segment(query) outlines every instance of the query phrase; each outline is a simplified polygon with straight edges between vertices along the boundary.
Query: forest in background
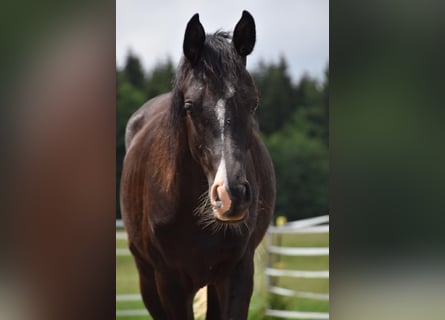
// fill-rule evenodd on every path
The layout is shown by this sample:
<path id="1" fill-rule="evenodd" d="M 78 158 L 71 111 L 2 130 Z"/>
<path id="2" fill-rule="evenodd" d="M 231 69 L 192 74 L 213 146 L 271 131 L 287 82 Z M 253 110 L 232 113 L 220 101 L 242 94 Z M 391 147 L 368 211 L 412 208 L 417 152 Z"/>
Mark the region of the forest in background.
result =
<path id="1" fill-rule="evenodd" d="M 268 148 L 273 160 L 277 179 L 277 194 L 275 216 L 285 216 L 290 220 L 328 214 L 329 127 L 329 66 L 325 70 L 324 77 L 321 81 L 305 74 L 295 83 L 290 76 L 285 58 L 281 57 L 278 62 L 261 62 L 250 71 L 258 90 L 260 98 L 257 115 L 263 140 Z M 146 101 L 162 93 L 170 91 L 175 68 L 170 58 L 161 62 L 149 71 L 144 70 L 139 58 L 135 54 L 129 53 L 124 66 L 116 69 L 117 75 L 116 171 L 117 177 L 117 217 L 120 218 L 119 193 L 119 184 L 125 151 L 124 141 L 125 127 L 130 116 Z"/>

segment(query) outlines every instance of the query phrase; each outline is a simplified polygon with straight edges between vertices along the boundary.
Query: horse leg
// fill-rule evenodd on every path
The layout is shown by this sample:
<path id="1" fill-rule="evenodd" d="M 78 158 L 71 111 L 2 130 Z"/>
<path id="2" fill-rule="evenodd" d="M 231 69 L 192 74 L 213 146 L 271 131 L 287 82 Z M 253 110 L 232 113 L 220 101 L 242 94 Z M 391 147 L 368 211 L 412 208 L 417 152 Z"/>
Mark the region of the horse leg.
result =
<path id="1" fill-rule="evenodd" d="M 222 313 L 221 315 L 221 310 L 220 303 L 217 290 L 215 286 L 216 285 L 208 285 L 207 288 L 207 305 L 206 320 L 216 320 L 221 319 Z"/>
<path id="2" fill-rule="evenodd" d="M 155 272 L 153 268 L 150 264 L 145 261 L 140 260 L 135 254 L 135 259 L 136 263 L 139 273 L 139 278 L 141 294 L 144 304 L 147 309 L 154 320 L 163 320 L 167 319 L 166 315 L 159 297 L 157 290 L 155 278 Z"/>
<path id="3" fill-rule="evenodd" d="M 254 271 L 253 258 L 253 254 L 246 254 L 238 264 L 229 276 L 229 277 L 217 285 L 216 289 L 218 294 L 219 305 L 221 308 L 220 318 L 215 318 L 225 320 L 229 319 L 246 320 L 248 315 L 248 311 L 251 297 L 253 290 L 253 275 Z M 214 318 L 209 318 L 206 320 L 213 320 Z"/>
<path id="4" fill-rule="evenodd" d="M 155 277 L 159 295 L 168 320 L 194 320 L 193 307 L 193 302 L 194 292 L 185 289 L 185 287 L 181 286 L 181 282 L 175 274 L 176 273 L 162 272 L 156 272 Z"/>

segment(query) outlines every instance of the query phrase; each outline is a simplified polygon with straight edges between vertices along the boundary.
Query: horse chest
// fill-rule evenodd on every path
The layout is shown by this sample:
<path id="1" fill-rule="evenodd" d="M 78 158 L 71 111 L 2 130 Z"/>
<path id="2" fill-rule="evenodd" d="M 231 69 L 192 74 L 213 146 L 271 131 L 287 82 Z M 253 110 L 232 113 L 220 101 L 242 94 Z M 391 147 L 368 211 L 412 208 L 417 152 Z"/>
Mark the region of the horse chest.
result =
<path id="1" fill-rule="evenodd" d="M 166 264 L 182 273 L 185 273 L 192 278 L 201 279 L 207 282 L 219 277 L 228 272 L 241 258 L 246 251 L 248 240 L 241 235 L 235 234 L 228 232 L 213 233 L 206 230 L 192 230 L 172 228 L 170 231 L 158 235 L 158 239 Z"/>

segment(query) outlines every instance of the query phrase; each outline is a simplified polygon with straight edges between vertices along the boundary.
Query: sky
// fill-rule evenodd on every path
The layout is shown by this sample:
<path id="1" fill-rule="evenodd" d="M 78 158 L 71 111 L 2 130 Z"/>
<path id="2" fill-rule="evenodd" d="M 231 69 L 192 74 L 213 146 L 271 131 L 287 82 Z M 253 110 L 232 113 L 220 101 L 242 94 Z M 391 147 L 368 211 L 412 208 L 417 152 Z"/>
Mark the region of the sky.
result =
<path id="1" fill-rule="evenodd" d="M 253 70 L 261 60 L 267 62 L 278 62 L 280 56 L 284 56 L 288 64 L 290 74 L 295 83 L 305 73 L 320 80 L 324 79 L 324 71 L 329 62 L 329 0 L 228 0 L 220 1 L 198 0 L 165 0 L 161 1 L 147 0 L 116 0 L 116 62 L 118 67 L 122 67 L 130 50 L 140 58 L 146 72 L 159 62 L 165 61 L 169 56 L 176 66 L 182 55 L 182 45 L 186 24 L 195 13 L 199 13 L 201 22 L 207 34 L 212 33 L 220 29 L 226 31 L 232 31 L 239 20 L 243 10 L 248 10 L 254 18 L 256 23 L 257 38 L 254 51 L 247 59 L 247 68 Z"/>

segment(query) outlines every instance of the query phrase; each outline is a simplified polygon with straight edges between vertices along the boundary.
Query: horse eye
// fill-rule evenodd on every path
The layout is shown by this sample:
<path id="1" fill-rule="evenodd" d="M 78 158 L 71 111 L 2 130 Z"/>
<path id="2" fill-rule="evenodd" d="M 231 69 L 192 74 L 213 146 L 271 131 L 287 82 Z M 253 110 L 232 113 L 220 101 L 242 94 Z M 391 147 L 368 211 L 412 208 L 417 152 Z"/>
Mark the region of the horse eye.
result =
<path id="1" fill-rule="evenodd" d="M 190 111 L 192 109 L 193 105 L 194 104 L 190 101 L 185 101 L 184 108 L 186 111 Z"/>

